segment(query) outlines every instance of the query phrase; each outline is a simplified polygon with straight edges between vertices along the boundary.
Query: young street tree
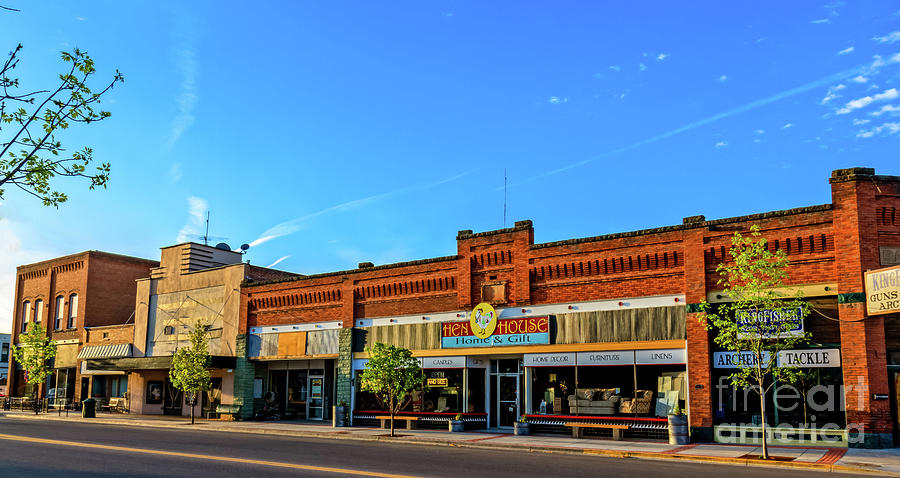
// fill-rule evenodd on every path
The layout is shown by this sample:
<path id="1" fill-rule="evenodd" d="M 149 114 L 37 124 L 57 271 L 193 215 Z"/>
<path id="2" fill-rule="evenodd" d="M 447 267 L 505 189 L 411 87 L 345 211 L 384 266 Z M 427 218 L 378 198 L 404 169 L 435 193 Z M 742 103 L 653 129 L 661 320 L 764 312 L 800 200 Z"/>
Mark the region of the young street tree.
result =
<path id="1" fill-rule="evenodd" d="M 201 393 L 209 389 L 211 384 L 210 365 L 210 358 L 208 350 L 208 341 L 205 326 L 198 320 L 189 334 L 190 346 L 177 349 L 174 355 L 172 367 L 168 375 L 174 387 L 183 391 L 191 408 L 191 423 L 193 426 L 195 419 L 195 404 Z"/>
<path id="2" fill-rule="evenodd" d="M 123 75 L 117 71 L 110 82 L 96 93 L 88 85 L 88 81 L 96 71 L 93 61 L 87 53 L 76 48 L 71 52 L 61 52 L 62 61 L 70 64 L 67 71 L 59 75 L 59 82 L 53 89 L 20 91 L 19 79 L 11 76 L 17 66 L 22 45 L 17 45 L 0 68 L 0 200 L 4 197 L 5 189 L 14 186 L 42 201 L 44 205 L 57 207 L 68 199 L 66 194 L 56 189 L 51 180 L 57 176 L 83 178 L 89 182 L 89 188 L 105 187 L 109 177 L 110 163 L 103 163 L 90 172 L 87 168 L 93 160 L 92 149 L 88 147 L 77 150 L 66 150 L 55 135 L 68 128 L 71 123 L 93 123 L 109 118 L 110 112 L 95 109 L 103 96 L 117 83 L 124 81 Z"/>
<path id="3" fill-rule="evenodd" d="M 394 416 L 408 404 L 413 392 L 422 388 L 425 377 L 418 360 L 412 357 L 411 350 L 381 343 L 377 343 L 367 350 L 369 358 L 365 368 L 362 372 L 360 377 L 362 390 L 374 393 L 377 399 L 387 410 L 390 416 L 390 435 L 394 437 Z"/>
<path id="4" fill-rule="evenodd" d="M 736 232 L 733 237 L 730 255 L 733 261 L 720 263 L 716 269 L 722 278 L 717 282 L 724 287 L 724 294 L 730 300 L 715 307 L 703 301 L 701 308 L 705 313 L 700 320 L 715 334 L 714 341 L 720 347 L 735 354 L 738 368 L 729 376 L 732 386 L 753 390 L 758 395 L 761 417 L 763 459 L 769 459 L 767 440 L 767 394 L 776 386 L 791 385 L 801 378 L 800 369 L 779 361 L 779 354 L 809 340 L 802 323 L 808 312 L 808 307 L 799 290 L 791 296 L 785 286 L 789 261 L 782 249 L 771 251 L 766 239 L 761 237 L 758 226 L 752 225 L 749 237 Z"/>
<path id="5" fill-rule="evenodd" d="M 57 354 L 57 343 L 47 336 L 46 329 L 38 323 L 31 322 L 26 333 L 19 335 L 20 345 L 13 347 L 13 358 L 26 373 L 26 383 L 33 386 L 33 397 L 35 401 L 34 408 L 36 415 L 40 408 L 38 404 L 38 391 L 40 386 L 52 372 L 49 362 Z"/>

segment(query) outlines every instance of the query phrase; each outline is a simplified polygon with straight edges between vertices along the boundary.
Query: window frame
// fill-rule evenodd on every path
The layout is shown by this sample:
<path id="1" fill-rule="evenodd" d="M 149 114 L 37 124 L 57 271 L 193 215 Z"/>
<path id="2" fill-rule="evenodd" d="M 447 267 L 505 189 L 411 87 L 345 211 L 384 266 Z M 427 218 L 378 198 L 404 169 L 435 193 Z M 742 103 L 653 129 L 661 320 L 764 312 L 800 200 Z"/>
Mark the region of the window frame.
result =
<path id="1" fill-rule="evenodd" d="M 21 315 L 21 333 L 27 333 L 27 324 L 29 320 L 29 317 L 32 313 L 32 303 L 29 299 L 23 302 L 23 307 Z"/>
<path id="2" fill-rule="evenodd" d="M 54 306 L 54 330 L 62 330 L 63 320 L 63 312 L 65 304 L 65 297 L 61 294 L 56 297 L 56 300 Z"/>
<path id="3" fill-rule="evenodd" d="M 73 329 L 77 327 L 78 307 L 78 293 L 73 293 L 69 295 L 67 326 L 68 329 Z"/>

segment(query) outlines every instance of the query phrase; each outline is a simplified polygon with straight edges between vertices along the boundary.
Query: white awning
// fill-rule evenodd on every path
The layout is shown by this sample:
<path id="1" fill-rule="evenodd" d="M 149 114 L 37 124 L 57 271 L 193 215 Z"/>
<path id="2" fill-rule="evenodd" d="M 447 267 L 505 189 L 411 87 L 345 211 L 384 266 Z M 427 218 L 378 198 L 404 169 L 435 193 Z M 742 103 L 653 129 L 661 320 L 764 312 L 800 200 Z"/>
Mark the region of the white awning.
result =
<path id="1" fill-rule="evenodd" d="M 120 358 L 131 357 L 132 355 L 132 344 L 108 344 L 110 345 L 89 346 L 83 347 L 76 358 L 80 359 Z"/>

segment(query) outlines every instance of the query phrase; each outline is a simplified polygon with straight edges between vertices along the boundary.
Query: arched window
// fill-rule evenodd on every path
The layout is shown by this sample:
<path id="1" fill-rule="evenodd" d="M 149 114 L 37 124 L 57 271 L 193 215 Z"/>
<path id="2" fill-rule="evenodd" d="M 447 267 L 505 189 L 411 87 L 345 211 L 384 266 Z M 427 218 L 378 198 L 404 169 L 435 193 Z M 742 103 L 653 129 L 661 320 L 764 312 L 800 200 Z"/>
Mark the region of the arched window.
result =
<path id="1" fill-rule="evenodd" d="M 77 319 L 78 311 L 78 294 L 71 294 L 69 297 L 69 304 L 68 325 L 67 323 L 68 328 L 75 328 Z"/>
<path id="2" fill-rule="evenodd" d="M 43 317 L 44 309 L 44 305 L 43 300 L 39 299 L 35 301 L 35 310 L 34 323 L 40 323 Z"/>
<path id="3" fill-rule="evenodd" d="M 21 332 L 23 333 L 27 332 L 27 325 L 29 318 L 31 314 L 31 301 L 25 301 L 23 305 L 21 320 Z"/>
<path id="4" fill-rule="evenodd" d="M 54 319 L 54 328 L 57 330 L 62 329 L 64 313 L 63 315 L 64 301 L 64 297 L 61 295 L 57 296 L 55 303 L 54 312 L 55 321 Z"/>

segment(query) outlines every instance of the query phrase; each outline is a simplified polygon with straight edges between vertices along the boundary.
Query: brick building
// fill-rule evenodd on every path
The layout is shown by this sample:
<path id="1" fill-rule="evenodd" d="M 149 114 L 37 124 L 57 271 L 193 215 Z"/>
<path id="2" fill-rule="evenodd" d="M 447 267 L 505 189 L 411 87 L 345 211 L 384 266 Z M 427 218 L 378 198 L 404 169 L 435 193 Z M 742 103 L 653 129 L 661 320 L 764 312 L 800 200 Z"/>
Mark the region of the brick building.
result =
<path id="1" fill-rule="evenodd" d="M 727 302 L 717 284 L 716 265 L 725 259 L 733 233 L 758 224 L 771 247 L 783 249 L 791 260 L 789 284 L 801 288 L 813 311 L 803 324 L 814 340 L 805 349 L 792 351 L 798 357 L 818 357 L 806 367 L 816 392 L 837 394 L 832 407 L 810 414 L 807 405 L 819 405 L 802 398 L 775 418 L 785 425 L 781 438 L 791 443 L 828 440 L 835 445 L 889 447 L 897 434 L 897 374 L 900 370 L 900 318 L 897 314 L 866 316 L 863 272 L 891 265 L 900 247 L 900 177 L 876 175 L 871 168 L 835 170 L 831 177 L 832 203 L 717 220 L 694 215 L 673 226 L 548 243 L 535 243 L 531 221 L 518 222 L 511 228 L 486 232 L 459 231 L 455 255 L 383 266 L 361 263 L 358 269 L 269 281 L 246 281 L 241 291 L 234 401 L 246 418 L 265 405 L 286 417 L 319 418 L 334 403 L 349 402 L 354 423 L 371 423 L 381 408 L 372 397 L 358 390 L 357 371 L 365 367 L 366 347 L 380 341 L 410 348 L 421 360 L 428 379 L 424 392 L 415 396 L 405 412 L 419 417 L 421 423 L 441 423 L 460 412 L 469 427 L 505 427 L 524 414 L 534 425 L 551 432 L 570 420 L 629 424 L 629 433 L 664 429 L 665 415 L 677 404 L 688 411 L 693 440 L 752 441 L 759 418 L 749 402 L 720 384 L 728 372 L 728 353 L 718 349 L 698 319 L 700 301 Z M 472 311 L 480 302 L 494 306 Z"/>
<path id="2" fill-rule="evenodd" d="M 18 337 L 30 323 L 39 322 L 58 344 L 57 355 L 54 361 L 54 373 L 49 377 L 42 395 L 55 399 L 79 400 L 87 398 L 94 391 L 108 398 L 105 376 L 101 381 L 83 367 L 84 361 L 78 357 L 88 340 L 90 329 L 129 323 L 132 319 L 136 287 L 135 280 L 147 275 L 156 262 L 138 258 L 96 251 L 89 251 L 18 267 L 12 331 L 12 343 L 18 343 Z M 23 373 L 10 356 L 8 386 L 9 396 L 29 396 L 32 388 L 26 384 Z"/>

